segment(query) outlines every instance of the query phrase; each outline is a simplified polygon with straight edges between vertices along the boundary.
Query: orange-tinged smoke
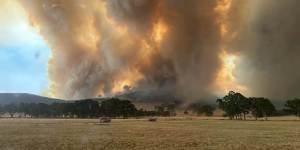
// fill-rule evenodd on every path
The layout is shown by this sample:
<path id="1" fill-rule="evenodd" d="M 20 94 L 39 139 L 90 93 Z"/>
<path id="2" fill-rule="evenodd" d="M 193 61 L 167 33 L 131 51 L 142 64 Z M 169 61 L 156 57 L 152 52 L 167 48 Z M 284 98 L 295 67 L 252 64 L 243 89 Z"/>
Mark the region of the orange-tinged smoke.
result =
<path id="1" fill-rule="evenodd" d="M 163 39 L 168 30 L 168 28 L 166 24 L 165 24 L 160 20 L 159 22 L 154 25 L 153 34 L 154 35 L 152 35 L 155 42 L 159 44 Z"/>
<path id="2" fill-rule="evenodd" d="M 228 41 L 230 41 L 232 37 L 232 32 L 229 31 L 229 15 L 228 17 L 232 4 L 233 0 L 219 0 L 218 3 L 219 4 L 215 7 L 215 11 L 219 14 L 218 24 L 219 22 L 219 30 L 221 37 L 222 42 L 221 47 L 223 49 L 219 55 L 219 57 L 222 61 L 222 64 L 215 81 L 215 86 L 219 89 L 215 92 L 220 94 L 221 95 L 226 93 L 231 90 L 235 91 L 244 92 L 248 89 L 244 86 L 240 85 L 239 84 L 236 79 L 236 72 L 238 60 L 239 55 L 229 53 L 229 51 L 224 49 L 228 48 L 227 47 Z"/>
<path id="3" fill-rule="evenodd" d="M 238 55 L 232 54 L 230 54 L 224 50 L 219 56 L 222 61 L 222 67 L 217 76 L 216 81 L 216 86 L 219 87 L 219 94 L 223 94 L 226 93 L 231 90 L 245 93 L 247 89 L 245 86 L 241 85 L 237 82 L 236 75 L 236 71 L 239 60 Z"/>
<path id="4" fill-rule="evenodd" d="M 145 90 L 150 95 L 152 90 L 169 94 L 173 98 L 192 100 L 206 99 L 214 97 L 218 93 L 222 94 L 230 90 L 235 90 L 254 95 L 282 98 L 299 95 L 299 79 L 300 73 L 295 68 L 300 65 L 299 54 L 299 24 L 298 17 L 300 0 L 274 1 L 270 0 L 153 0 L 19 0 L 26 10 L 32 23 L 38 30 L 53 52 L 48 64 L 49 88 L 48 94 L 60 98 L 76 99 L 93 97 L 98 95 L 109 96 L 130 90 L 135 91 Z"/>
<path id="5" fill-rule="evenodd" d="M 223 39 L 224 41 L 224 39 L 228 33 L 228 13 L 230 9 L 232 2 L 232 0 L 218 0 L 218 4 L 215 8 L 215 11 L 219 14 L 219 18 L 218 20 L 219 24 L 219 28 L 221 35 Z"/>
<path id="6" fill-rule="evenodd" d="M 167 91 L 177 97 L 184 99 L 193 100 L 210 96 L 217 90 L 229 90 L 237 85 L 234 74 L 236 67 L 235 60 L 237 56 L 230 55 L 228 51 L 221 51 L 226 48 L 226 44 L 231 34 L 227 17 L 233 1 L 229 0 L 192 0 L 187 2 L 181 1 L 141 0 L 81 0 L 75 1 L 67 0 L 63 1 L 59 0 L 27 0 L 22 3 L 33 23 L 40 28 L 40 33 L 47 42 L 52 50 L 52 56 L 49 62 L 48 72 L 50 81 L 49 93 L 56 97 L 73 99 L 93 97 L 100 95 L 105 96 L 110 96 L 133 90 L 142 90 L 157 89 L 157 91 Z M 211 88 L 217 81 L 217 87 Z"/>
<path id="7" fill-rule="evenodd" d="M 126 73 L 120 78 L 124 80 L 119 80 L 114 82 L 114 86 L 113 87 L 112 92 L 111 94 L 113 95 L 118 94 L 122 94 L 122 92 L 128 92 L 130 90 L 135 89 L 137 85 L 136 86 L 136 82 L 142 79 L 143 77 L 136 69 L 135 71 L 131 71 Z"/>

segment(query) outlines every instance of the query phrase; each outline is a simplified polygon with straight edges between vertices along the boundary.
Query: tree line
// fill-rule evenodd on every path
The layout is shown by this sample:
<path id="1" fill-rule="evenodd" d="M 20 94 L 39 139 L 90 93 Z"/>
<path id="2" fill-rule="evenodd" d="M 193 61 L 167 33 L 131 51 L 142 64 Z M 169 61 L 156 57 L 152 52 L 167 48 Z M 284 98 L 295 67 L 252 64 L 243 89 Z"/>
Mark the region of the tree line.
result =
<path id="1" fill-rule="evenodd" d="M 168 116 L 172 115 L 175 111 L 175 107 L 173 105 L 169 105 L 163 104 L 155 107 L 155 110 L 151 111 L 140 109 L 138 110 L 135 105 L 128 100 L 121 100 L 117 98 L 113 98 L 100 102 L 93 100 L 83 100 L 71 102 L 46 104 L 42 103 L 22 103 L 18 104 L 12 103 L 7 105 L 1 106 L 0 104 L 0 115 L 1 117 L 4 113 L 8 113 L 12 118 L 16 114 L 22 114 L 23 117 L 44 118 L 86 118 L 109 117 L 119 117 L 126 118 L 131 117 L 154 116 Z"/>
<path id="2" fill-rule="evenodd" d="M 129 100 L 121 100 L 117 98 L 112 98 L 100 102 L 90 99 L 70 102 L 46 104 L 42 103 L 24 103 L 16 104 L 12 103 L 6 105 L 0 106 L 0 116 L 6 113 L 12 117 L 16 114 L 22 114 L 22 117 L 45 118 L 86 118 L 109 117 L 118 117 L 125 118 L 132 117 L 155 116 L 176 116 L 176 109 L 182 104 L 179 102 L 165 103 L 155 106 L 155 109 L 150 111 L 142 109 L 137 109 L 135 105 Z M 231 91 L 221 99 L 217 99 L 218 107 L 226 113 L 223 115 L 231 119 L 246 120 L 246 116 L 251 115 L 257 120 L 259 118 L 265 118 L 283 113 L 284 114 L 300 116 L 300 99 L 297 98 L 286 101 L 284 111 L 277 111 L 272 103 L 269 99 L 262 97 L 246 97 L 240 93 Z M 200 102 L 195 102 L 187 106 L 184 112 L 184 114 L 192 113 L 198 115 L 212 116 L 216 108 L 211 105 L 203 104 Z"/>
<path id="3" fill-rule="evenodd" d="M 263 97 L 250 97 L 248 98 L 241 94 L 236 92 L 230 91 L 228 94 L 221 99 L 218 99 L 217 101 L 219 108 L 223 110 L 225 112 L 224 116 L 226 116 L 230 118 L 231 119 L 242 119 L 246 120 L 246 115 L 251 114 L 256 119 L 264 117 L 266 120 L 268 116 L 273 116 L 279 114 L 272 102 L 268 99 Z M 295 115 L 299 117 L 300 117 L 300 99 L 296 98 L 291 100 L 287 100 L 284 106 L 286 107 L 282 110 L 286 113 L 283 114 L 291 115 Z"/>

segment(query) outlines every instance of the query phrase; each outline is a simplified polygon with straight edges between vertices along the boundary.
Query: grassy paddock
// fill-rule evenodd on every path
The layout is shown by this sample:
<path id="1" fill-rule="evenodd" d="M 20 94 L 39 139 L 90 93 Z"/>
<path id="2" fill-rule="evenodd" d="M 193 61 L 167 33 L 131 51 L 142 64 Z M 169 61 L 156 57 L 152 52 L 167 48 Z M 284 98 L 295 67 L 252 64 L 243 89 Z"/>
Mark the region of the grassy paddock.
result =
<path id="1" fill-rule="evenodd" d="M 39 149 L 44 150 L 51 149 L 89 149 L 93 150 L 104 149 L 198 149 L 252 149 L 300 149 L 300 119 L 294 117 L 284 118 L 271 118 L 272 121 L 241 121 L 221 120 L 221 118 L 183 118 L 159 118 L 158 122 L 149 122 L 144 119 L 113 120 L 111 124 L 99 124 L 97 119 L 0 119 L 0 149 Z"/>

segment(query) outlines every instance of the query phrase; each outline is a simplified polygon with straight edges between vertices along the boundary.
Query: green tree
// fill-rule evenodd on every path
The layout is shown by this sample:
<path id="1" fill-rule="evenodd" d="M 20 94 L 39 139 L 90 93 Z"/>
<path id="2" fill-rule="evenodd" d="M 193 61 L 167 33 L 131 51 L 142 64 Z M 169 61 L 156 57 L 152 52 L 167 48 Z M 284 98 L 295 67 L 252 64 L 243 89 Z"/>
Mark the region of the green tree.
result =
<path id="1" fill-rule="evenodd" d="M 97 101 L 89 100 L 83 100 L 79 101 L 75 101 L 74 106 L 73 104 L 74 109 L 72 110 L 75 112 L 72 112 L 80 118 L 90 118 L 97 117 L 99 113 L 100 107 L 99 108 L 99 103 Z"/>
<path id="2" fill-rule="evenodd" d="M 275 107 L 271 102 L 270 100 L 262 97 L 263 98 L 259 98 L 254 97 L 250 98 L 249 99 L 251 103 L 251 112 L 252 114 L 255 118 L 257 121 L 257 118 L 264 117 L 267 119 L 267 117 L 273 115 L 276 111 Z"/>
<path id="3" fill-rule="evenodd" d="M 226 115 L 229 116 L 230 119 L 242 119 L 242 114 L 245 121 L 246 117 L 246 114 L 248 114 L 251 106 L 250 101 L 244 96 L 242 94 L 231 91 L 228 94 L 221 99 L 218 99 L 217 102 L 219 104 L 219 108 L 225 111 Z"/>
<path id="4" fill-rule="evenodd" d="M 136 116 L 137 110 L 136 108 L 131 102 L 127 100 L 123 100 L 120 105 L 122 106 L 120 106 L 121 110 L 121 115 L 125 118 L 129 117 Z"/>
<path id="5" fill-rule="evenodd" d="M 103 116 L 112 117 L 121 117 L 125 118 L 135 116 L 137 115 L 137 110 L 136 108 L 130 101 L 126 100 L 121 100 L 117 98 L 113 98 L 102 102 L 100 107 L 101 113 Z"/>
<path id="6" fill-rule="evenodd" d="M 292 100 L 287 100 L 285 104 L 285 108 L 284 110 L 289 113 L 297 116 L 300 117 L 300 99 L 296 98 Z"/>

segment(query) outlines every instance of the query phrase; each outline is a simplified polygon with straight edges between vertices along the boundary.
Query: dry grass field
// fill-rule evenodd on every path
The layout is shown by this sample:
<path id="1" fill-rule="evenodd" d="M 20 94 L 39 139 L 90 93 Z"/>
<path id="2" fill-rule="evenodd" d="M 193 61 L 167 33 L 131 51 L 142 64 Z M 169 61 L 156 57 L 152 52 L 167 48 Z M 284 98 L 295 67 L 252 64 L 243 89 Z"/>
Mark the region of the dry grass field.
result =
<path id="1" fill-rule="evenodd" d="M 114 149 L 198 149 L 231 149 L 229 150 L 239 149 L 243 150 L 264 149 L 272 150 L 277 149 L 300 149 L 300 121 L 294 121 L 291 119 L 283 120 L 276 118 L 271 121 L 235 121 L 215 119 L 170 118 L 161 118 L 156 122 L 149 122 L 146 120 L 136 120 L 132 119 L 128 120 L 114 120 L 108 124 L 101 124 L 95 119 L 25 119 L 0 119 L 0 150 L 16 150 L 20 149 L 31 150 L 36 149 L 45 150 L 49 149 L 53 150 L 57 149 L 78 150 L 76 149 L 89 150 Z"/>

